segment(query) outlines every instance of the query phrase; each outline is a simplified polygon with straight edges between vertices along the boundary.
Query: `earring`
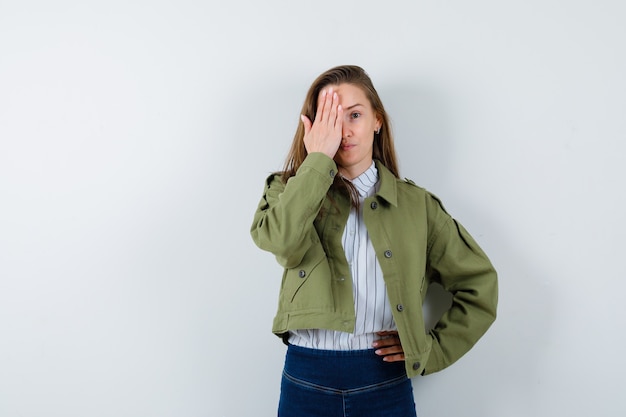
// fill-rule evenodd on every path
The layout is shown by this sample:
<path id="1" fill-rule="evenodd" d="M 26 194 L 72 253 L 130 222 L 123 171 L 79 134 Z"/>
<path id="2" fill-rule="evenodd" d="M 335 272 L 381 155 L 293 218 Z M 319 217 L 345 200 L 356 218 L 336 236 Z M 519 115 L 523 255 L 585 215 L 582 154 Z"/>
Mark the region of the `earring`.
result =
<path id="1" fill-rule="evenodd" d="M 380 129 L 380 126 L 376 132 L 376 134 L 380 134 L 381 127 Z"/>

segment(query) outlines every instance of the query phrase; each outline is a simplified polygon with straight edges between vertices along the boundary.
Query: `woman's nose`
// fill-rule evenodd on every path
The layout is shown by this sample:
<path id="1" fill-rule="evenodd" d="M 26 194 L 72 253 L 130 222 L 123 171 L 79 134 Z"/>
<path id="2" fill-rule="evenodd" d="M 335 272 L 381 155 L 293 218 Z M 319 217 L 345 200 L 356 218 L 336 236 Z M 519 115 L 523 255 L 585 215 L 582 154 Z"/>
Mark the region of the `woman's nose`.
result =
<path id="1" fill-rule="evenodd" d="M 347 138 L 351 136 L 351 132 L 349 128 L 347 127 L 345 123 L 344 123 L 342 127 L 342 138 Z"/>

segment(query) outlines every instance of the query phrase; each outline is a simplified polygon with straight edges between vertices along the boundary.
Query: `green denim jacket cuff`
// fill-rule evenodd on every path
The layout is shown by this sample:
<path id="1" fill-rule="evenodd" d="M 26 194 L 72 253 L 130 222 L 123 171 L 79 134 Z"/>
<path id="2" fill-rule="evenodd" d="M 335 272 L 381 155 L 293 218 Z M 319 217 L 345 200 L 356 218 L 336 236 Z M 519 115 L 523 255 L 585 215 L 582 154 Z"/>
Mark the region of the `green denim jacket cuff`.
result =
<path id="1" fill-rule="evenodd" d="M 321 176 L 329 179 L 331 184 L 333 182 L 334 178 L 338 173 L 337 166 L 334 160 L 329 157 L 325 154 L 320 152 L 315 152 L 307 155 L 307 156 L 299 168 L 298 173 L 304 170 L 310 169 L 315 171 L 321 175 Z"/>
<path id="2" fill-rule="evenodd" d="M 428 360 L 421 375 L 428 375 L 439 371 L 445 368 L 446 366 L 444 357 L 443 352 L 437 338 L 433 336 L 431 331 L 432 342 L 431 349 Z"/>

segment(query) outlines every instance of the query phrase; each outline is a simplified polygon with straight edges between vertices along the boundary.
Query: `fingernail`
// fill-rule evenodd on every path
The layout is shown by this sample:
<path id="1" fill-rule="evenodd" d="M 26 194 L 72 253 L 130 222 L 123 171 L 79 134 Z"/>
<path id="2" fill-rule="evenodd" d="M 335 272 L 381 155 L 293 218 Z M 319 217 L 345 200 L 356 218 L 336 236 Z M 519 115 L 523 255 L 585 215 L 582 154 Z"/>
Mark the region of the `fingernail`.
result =
<path id="1" fill-rule="evenodd" d="M 378 346 L 378 342 L 373 342 L 372 345 L 373 347 L 377 347 Z"/>
<path id="2" fill-rule="evenodd" d="M 375 353 L 379 355 L 382 353 L 380 349 L 378 350 L 376 350 Z"/>

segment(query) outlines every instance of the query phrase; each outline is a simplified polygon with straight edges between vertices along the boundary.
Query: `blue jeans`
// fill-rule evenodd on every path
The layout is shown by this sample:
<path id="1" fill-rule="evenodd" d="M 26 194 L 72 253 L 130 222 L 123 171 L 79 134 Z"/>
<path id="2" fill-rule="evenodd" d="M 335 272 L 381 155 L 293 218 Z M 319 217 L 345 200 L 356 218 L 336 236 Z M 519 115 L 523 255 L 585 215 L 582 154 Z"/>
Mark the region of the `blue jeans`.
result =
<path id="1" fill-rule="evenodd" d="M 278 417 L 416 417 L 411 381 L 407 378 L 403 362 L 387 363 L 372 350 L 344 351 L 332 351 L 311 349 L 290 345 L 287 351 L 281 386 L 281 392 L 278 413 Z"/>

